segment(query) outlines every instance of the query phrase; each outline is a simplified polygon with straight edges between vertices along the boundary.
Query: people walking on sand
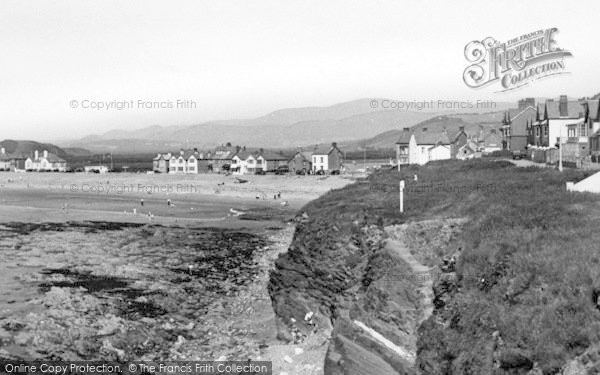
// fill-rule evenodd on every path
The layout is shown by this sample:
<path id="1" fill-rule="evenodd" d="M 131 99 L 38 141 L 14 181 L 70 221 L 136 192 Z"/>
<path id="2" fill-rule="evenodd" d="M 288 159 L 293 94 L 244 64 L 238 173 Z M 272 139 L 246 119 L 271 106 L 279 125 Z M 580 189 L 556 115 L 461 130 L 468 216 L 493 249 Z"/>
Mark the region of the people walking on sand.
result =
<path id="1" fill-rule="evenodd" d="M 281 197 L 281 193 L 282 192 L 278 191 L 277 196 L 278 199 L 282 198 Z"/>
<path id="2" fill-rule="evenodd" d="M 167 200 L 167 206 L 170 207 L 171 207 L 172 203 L 170 198 L 168 199 Z"/>
<path id="3" fill-rule="evenodd" d="M 140 204 L 142 208 L 144 205 L 144 200 L 143 197 L 140 201 Z"/>

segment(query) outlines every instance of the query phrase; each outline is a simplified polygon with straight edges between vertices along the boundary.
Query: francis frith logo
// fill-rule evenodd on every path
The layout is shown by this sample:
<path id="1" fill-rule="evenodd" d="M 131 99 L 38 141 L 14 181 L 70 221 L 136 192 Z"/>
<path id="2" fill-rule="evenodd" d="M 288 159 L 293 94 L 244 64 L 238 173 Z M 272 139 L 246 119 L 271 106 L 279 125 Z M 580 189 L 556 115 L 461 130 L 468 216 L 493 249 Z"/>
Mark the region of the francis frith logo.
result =
<path id="1" fill-rule="evenodd" d="M 522 35 L 502 43 L 491 37 L 486 38 L 480 41 L 473 41 L 466 45 L 464 52 L 466 58 L 471 64 L 465 70 L 463 76 L 464 81 L 469 87 L 478 88 L 491 84 L 497 81 L 501 86 L 500 92 L 516 89 L 525 86 L 538 79 L 554 75 L 565 74 L 565 58 L 572 56 L 571 52 L 558 47 L 555 37 L 558 32 L 558 28 L 549 28 Z"/>

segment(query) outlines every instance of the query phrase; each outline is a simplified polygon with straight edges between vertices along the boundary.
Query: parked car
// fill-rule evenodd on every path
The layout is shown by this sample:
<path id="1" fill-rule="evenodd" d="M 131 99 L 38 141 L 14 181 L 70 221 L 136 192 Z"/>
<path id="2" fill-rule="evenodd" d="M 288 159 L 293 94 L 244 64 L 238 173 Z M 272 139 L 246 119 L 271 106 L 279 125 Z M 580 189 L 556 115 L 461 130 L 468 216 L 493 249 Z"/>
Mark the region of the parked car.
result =
<path id="1" fill-rule="evenodd" d="M 288 174 L 290 171 L 288 166 L 287 165 L 283 165 L 281 166 L 280 166 L 276 169 L 275 174 L 279 175 Z"/>
<path id="2" fill-rule="evenodd" d="M 255 171 L 255 174 L 258 175 L 265 175 L 266 173 L 263 169 L 259 169 Z"/>

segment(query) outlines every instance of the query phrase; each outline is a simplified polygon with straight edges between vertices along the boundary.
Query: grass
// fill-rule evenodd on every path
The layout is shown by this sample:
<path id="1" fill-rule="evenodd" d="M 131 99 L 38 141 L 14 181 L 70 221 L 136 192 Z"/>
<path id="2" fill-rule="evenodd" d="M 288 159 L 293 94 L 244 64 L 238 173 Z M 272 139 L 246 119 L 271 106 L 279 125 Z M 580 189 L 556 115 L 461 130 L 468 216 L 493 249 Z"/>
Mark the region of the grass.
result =
<path id="1" fill-rule="evenodd" d="M 596 195 L 566 192 L 565 182 L 582 180 L 589 172 L 566 169 L 562 174 L 551 168 L 517 168 L 505 161 L 472 160 L 436 162 L 424 167 L 408 166 L 399 171 L 378 171 L 365 181 L 334 191 L 304 207 L 312 219 L 296 233 L 295 243 L 307 243 L 312 251 L 335 251 L 335 243 L 341 238 L 355 238 L 357 247 L 361 248 L 361 235 L 357 229 L 366 224 L 386 225 L 437 218 L 469 217 L 470 221 L 456 239 L 462 249 L 458 266 L 459 288 L 448 304 L 435 313 L 448 325 L 441 325 L 428 322 L 423 325 L 419 346 L 420 362 L 435 363 L 433 373 L 488 373 L 492 357 L 501 365 L 497 373 L 518 373 L 536 362 L 545 374 L 556 373 L 568 360 L 582 353 L 589 346 L 600 341 L 600 313 L 597 302 L 600 289 L 600 197 Z M 402 179 L 406 181 L 405 214 L 399 214 L 398 182 Z M 494 331 L 500 335 L 502 344 L 490 351 Z"/>

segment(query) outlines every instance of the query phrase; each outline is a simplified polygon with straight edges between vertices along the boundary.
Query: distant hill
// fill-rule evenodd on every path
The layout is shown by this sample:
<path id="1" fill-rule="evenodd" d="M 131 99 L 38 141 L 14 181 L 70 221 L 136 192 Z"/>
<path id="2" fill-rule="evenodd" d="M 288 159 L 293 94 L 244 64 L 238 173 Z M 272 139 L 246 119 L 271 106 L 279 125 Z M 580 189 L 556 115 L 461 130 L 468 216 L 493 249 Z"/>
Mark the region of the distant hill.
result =
<path id="1" fill-rule="evenodd" d="M 12 153 L 27 155 L 32 155 L 36 149 L 41 152 L 44 150 L 57 155 L 62 158 L 68 160 L 74 156 L 90 155 L 90 151 L 80 148 L 72 149 L 66 148 L 64 149 L 52 144 L 46 143 L 40 143 L 35 141 L 25 140 L 4 140 L 0 142 L 0 147 L 3 147 L 7 153 Z"/>
<path id="2" fill-rule="evenodd" d="M 372 99 L 362 99 L 326 107 L 314 107 L 283 109 L 255 119 L 214 121 L 191 126 L 152 126 L 132 131 L 120 130 L 112 130 L 102 134 L 89 136 L 76 141 L 60 142 L 61 146 L 70 147 L 79 147 L 96 152 L 134 153 L 145 152 L 170 151 L 183 147 L 188 148 L 194 147 L 206 148 L 230 142 L 236 145 L 270 148 L 291 148 L 300 146 L 334 142 L 348 142 L 370 138 L 384 132 L 417 124 L 434 116 L 452 113 L 447 111 L 439 112 L 430 110 L 414 111 L 384 109 L 371 107 Z M 510 103 L 499 103 L 498 108 L 510 107 Z"/>
<path id="3" fill-rule="evenodd" d="M 484 114 L 459 114 L 436 116 L 421 122 L 409 128 L 417 132 L 422 132 L 424 127 L 430 132 L 441 132 L 445 128 L 450 136 L 456 134 L 461 126 L 464 126 L 465 132 L 470 135 L 478 134 L 482 127 L 486 133 L 491 129 L 499 129 L 502 116 L 502 112 L 496 112 Z M 387 149 L 394 148 L 396 142 L 400 137 L 403 127 L 399 127 L 395 129 L 383 132 L 373 137 L 361 140 L 348 142 L 341 142 L 339 147 L 347 151 L 353 151 L 365 149 Z"/>

